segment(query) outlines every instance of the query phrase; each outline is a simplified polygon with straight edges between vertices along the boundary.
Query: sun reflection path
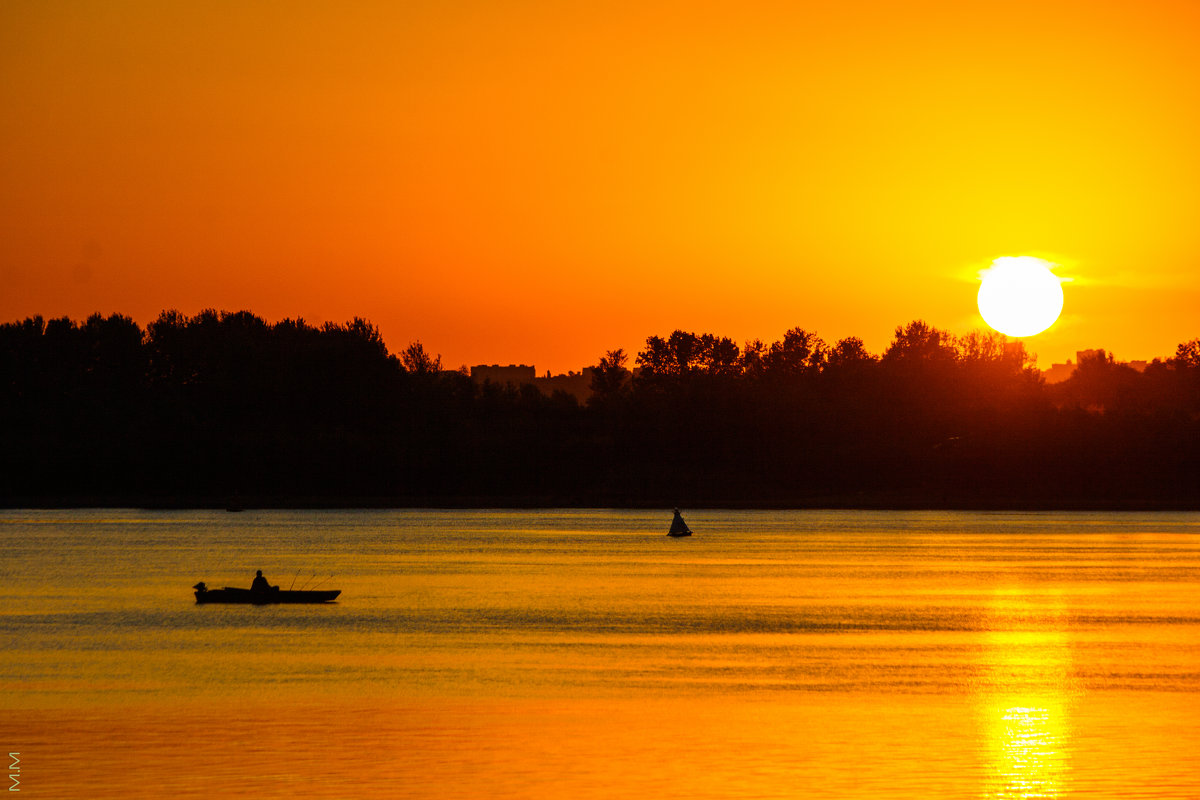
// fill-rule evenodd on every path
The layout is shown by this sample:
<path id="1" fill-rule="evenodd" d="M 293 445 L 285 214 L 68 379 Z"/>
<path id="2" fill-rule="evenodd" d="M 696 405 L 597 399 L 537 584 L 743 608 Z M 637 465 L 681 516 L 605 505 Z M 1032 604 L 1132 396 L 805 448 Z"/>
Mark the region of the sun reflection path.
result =
<path id="1" fill-rule="evenodd" d="M 1068 773 L 1066 711 L 1064 707 L 1013 706 L 995 709 L 995 719 L 989 731 L 992 738 L 992 765 L 994 785 L 986 796 L 997 798 L 1056 798 L 1065 788 Z"/>
<path id="2" fill-rule="evenodd" d="M 1064 609 L 1050 598 L 1031 601 L 1028 597 L 1006 594 L 993 605 L 993 633 L 988 634 L 983 682 L 980 689 L 988 759 L 987 789 L 982 796 L 990 798 L 1055 798 L 1070 791 L 1070 755 L 1073 744 L 1071 724 L 1071 662 Z"/>

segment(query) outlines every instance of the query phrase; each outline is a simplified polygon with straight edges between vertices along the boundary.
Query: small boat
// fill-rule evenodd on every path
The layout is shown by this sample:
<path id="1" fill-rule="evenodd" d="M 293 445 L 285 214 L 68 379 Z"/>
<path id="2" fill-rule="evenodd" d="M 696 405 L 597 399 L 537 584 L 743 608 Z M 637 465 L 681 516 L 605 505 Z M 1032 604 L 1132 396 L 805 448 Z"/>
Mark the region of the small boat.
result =
<path id="1" fill-rule="evenodd" d="M 335 600 L 340 594 L 340 590 L 280 590 L 277 586 L 265 591 L 254 591 L 247 589 L 230 587 L 209 590 L 203 581 L 194 586 L 197 604 L 215 603 L 264 605 L 269 604 L 303 604 L 326 603 Z"/>
<path id="2" fill-rule="evenodd" d="M 683 519 L 678 509 L 674 510 L 674 517 L 667 536 L 676 537 L 691 536 L 692 532 L 688 527 L 686 523 Z"/>

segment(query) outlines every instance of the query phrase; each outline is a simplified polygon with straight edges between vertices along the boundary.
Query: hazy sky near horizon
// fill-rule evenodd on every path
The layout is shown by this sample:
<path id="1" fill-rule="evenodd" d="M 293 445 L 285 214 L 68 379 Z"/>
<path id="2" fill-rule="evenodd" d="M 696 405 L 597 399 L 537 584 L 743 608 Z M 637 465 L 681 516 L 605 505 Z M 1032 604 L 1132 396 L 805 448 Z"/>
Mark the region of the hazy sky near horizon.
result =
<path id="1" fill-rule="evenodd" d="M 207 307 L 318 321 L 366 317 L 378 325 L 393 352 L 417 338 L 451 365 L 520 361 L 557 372 L 582 367 L 615 346 L 635 353 L 647 336 L 681 329 L 770 342 L 797 325 L 830 341 L 855 334 L 880 353 L 897 325 L 919 318 L 960 335 L 985 326 L 975 306 L 979 270 L 1000 255 L 1038 255 L 1058 263 L 1066 300 L 1062 319 L 1026 344 L 1043 366 L 1101 346 L 1123 360 L 1170 356 L 1179 342 L 1200 336 L 1200 4 L 1192 2 L 703 2 L 207 2 L 6 0 L 0 14 L 0 320 L 121 312 L 145 325 L 167 307 L 193 314 Z"/>

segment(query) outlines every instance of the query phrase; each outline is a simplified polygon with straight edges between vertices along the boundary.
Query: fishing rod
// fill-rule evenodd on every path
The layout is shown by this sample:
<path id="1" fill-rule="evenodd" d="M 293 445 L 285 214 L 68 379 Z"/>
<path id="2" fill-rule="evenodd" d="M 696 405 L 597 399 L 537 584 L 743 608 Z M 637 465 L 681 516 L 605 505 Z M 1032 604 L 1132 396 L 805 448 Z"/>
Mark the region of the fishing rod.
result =
<path id="1" fill-rule="evenodd" d="M 302 592 L 307 586 L 310 581 L 316 578 L 316 577 L 315 573 L 314 575 L 307 579 L 306 578 L 305 584 L 304 584 L 299 588 Z"/>
<path id="2" fill-rule="evenodd" d="M 297 579 L 299 574 L 300 570 L 298 569 L 296 574 L 293 579 L 290 586 L 289 587 L 289 592 L 294 586 L 295 580 Z"/>
<path id="3" fill-rule="evenodd" d="M 331 573 L 329 576 L 323 579 L 313 587 L 314 591 L 316 589 L 330 579 L 335 576 Z"/>

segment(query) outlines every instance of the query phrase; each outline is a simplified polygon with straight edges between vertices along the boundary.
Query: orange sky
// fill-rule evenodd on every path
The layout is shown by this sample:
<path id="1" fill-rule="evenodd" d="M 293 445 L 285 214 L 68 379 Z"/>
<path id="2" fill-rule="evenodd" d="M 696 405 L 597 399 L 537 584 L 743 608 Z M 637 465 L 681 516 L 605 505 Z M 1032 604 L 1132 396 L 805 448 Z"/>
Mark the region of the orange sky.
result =
<path id="1" fill-rule="evenodd" d="M 1107 347 L 1123 360 L 1172 355 L 1178 342 L 1200 336 L 1200 155 L 1200 5 L 1193 2 L 653 2 L 213 2 L 5 0 L 0 18 L 0 319 L 123 312 L 145 324 L 165 308 L 251 310 L 271 320 L 297 315 L 314 322 L 364 316 L 378 324 L 393 351 L 418 337 L 450 365 L 519 361 L 557 372 L 581 367 L 615 346 L 635 353 L 646 337 L 678 328 L 772 341 L 793 325 L 815 330 L 829 341 L 856 334 L 879 353 L 897 325 L 919 318 L 959 334 L 984 325 L 975 307 L 978 270 L 1000 255 L 1038 254 L 1064 265 L 1065 315 L 1050 331 L 1027 340 L 1043 368 L 1086 347 Z"/>

